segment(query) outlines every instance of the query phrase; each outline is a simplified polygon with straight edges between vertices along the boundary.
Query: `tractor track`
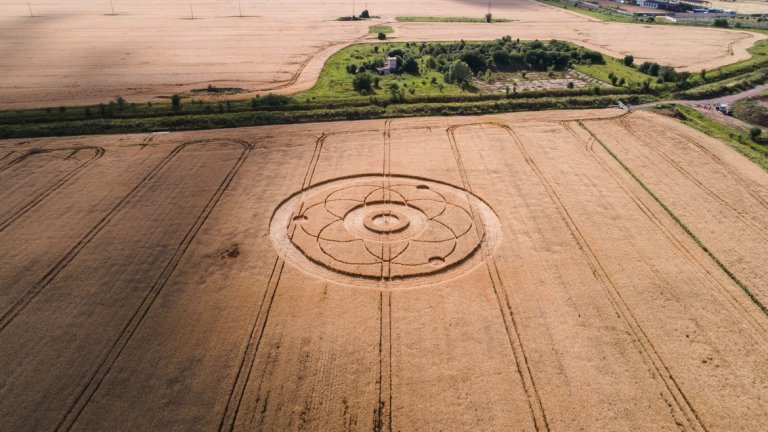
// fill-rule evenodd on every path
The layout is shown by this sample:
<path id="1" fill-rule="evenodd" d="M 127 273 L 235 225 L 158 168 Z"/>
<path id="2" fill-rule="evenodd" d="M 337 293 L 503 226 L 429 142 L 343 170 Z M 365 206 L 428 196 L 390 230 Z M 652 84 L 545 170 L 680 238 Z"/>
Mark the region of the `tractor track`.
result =
<path id="1" fill-rule="evenodd" d="M 622 129 L 626 130 L 628 134 L 654 152 L 705 194 L 709 196 L 719 203 L 758 235 L 768 242 L 768 226 L 759 222 L 752 217 L 747 217 L 730 203 L 727 199 L 716 192 L 707 186 L 700 180 L 677 162 L 665 154 L 662 150 L 651 144 L 646 135 L 636 131 L 632 125 L 626 120 L 622 119 L 617 122 Z M 754 195 L 750 194 L 754 200 Z"/>
<path id="2" fill-rule="evenodd" d="M 187 232 L 158 277 L 143 297 L 138 307 L 124 326 L 118 337 L 105 354 L 94 373 L 90 377 L 87 383 L 67 412 L 58 424 L 56 430 L 67 431 L 71 429 L 85 408 L 90 402 L 117 360 L 129 343 L 156 300 L 175 271 L 178 265 L 200 230 L 204 225 L 244 163 L 253 147 L 250 143 L 238 140 L 220 139 L 212 139 L 183 143 L 180 150 L 175 152 L 174 156 L 178 154 L 185 148 L 191 145 L 205 144 L 211 142 L 229 142 L 240 144 L 243 149 L 239 157 L 205 205 L 192 226 Z M 170 160 L 168 158 L 163 166 L 167 165 Z"/>
<path id="3" fill-rule="evenodd" d="M 167 155 L 148 173 L 104 216 L 100 219 L 98 223 L 81 238 L 36 284 L 29 288 L 7 309 L 0 314 L 0 333 L 4 330 L 32 300 L 44 290 L 79 254 L 112 220 L 142 188 L 145 184 L 154 178 L 183 150 L 189 145 L 210 142 L 223 141 L 219 139 L 210 139 L 184 143 L 176 147 Z M 245 146 L 250 146 L 250 144 L 237 140 L 227 140 L 240 143 Z"/>
<path id="4" fill-rule="evenodd" d="M 723 303 L 731 308 L 733 316 L 744 320 L 751 325 L 747 326 L 755 336 L 768 344 L 768 330 L 753 316 L 746 312 L 746 308 L 727 288 L 695 254 L 681 241 L 677 237 L 643 201 L 641 197 L 630 189 L 621 178 L 619 174 L 600 158 L 594 150 L 595 139 L 591 138 L 586 140 L 573 129 L 571 120 L 560 122 L 562 127 L 580 142 L 584 143 L 585 148 L 590 155 L 624 192 L 649 221 L 661 232 L 679 254 L 694 267 L 707 279 L 720 288 L 717 292 L 727 301 Z M 768 354 L 764 345 L 760 347 Z"/>
<path id="5" fill-rule="evenodd" d="M 616 313 L 626 324 L 633 337 L 637 347 L 653 373 L 654 378 L 659 379 L 665 391 L 660 394 L 667 404 L 676 408 L 672 413 L 675 420 L 679 420 L 675 413 L 681 414 L 689 429 L 703 431 L 707 431 L 698 414 L 691 404 L 648 336 L 637 321 L 634 315 L 600 260 L 584 236 L 559 195 L 535 162 L 512 127 L 504 123 L 498 122 L 479 122 L 472 125 L 489 125 L 499 127 L 507 131 L 529 167 L 539 180 L 553 203 L 557 207 L 561 217 L 583 255 L 594 276 L 606 290 Z M 625 114 L 612 119 L 627 117 Z M 587 142 L 584 147 L 590 147 Z"/>
<path id="6" fill-rule="evenodd" d="M 80 164 L 67 174 L 62 177 L 49 187 L 30 200 L 3 220 L 0 221 L 0 232 L 4 231 L 10 225 L 39 204 L 48 197 L 63 186 L 79 173 L 84 170 L 95 161 L 103 156 L 105 152 L 104 148 L 88 146 L 63 149 L 58 149 L 43 152 L 48 153 L 56 151 L 64 151 L 77 152 L 85 150 L 94 150 L 94 156 Z"/>
<path id="7" fill-rule="evenodd" d="M 481 240 L 481 246 L 486 270 L 491 282 L 492 288 L 504 326 L 514 362 L 525 394 L 532 423 L 536 431 L 549 431 L 549 425 L 546 413 L 534 379 L 515 316 L 512 309 L 507 290 L 505 288 L 495 260 L 492 253 L 488 250 L 487 241 L 484 233 L 485 229 L 481 218 L 477 217 L 472 201 L 468 199 L 473 220 L 478 221 L 474 225 L 477 230 L 476 234 Z M 457 167 L 464 188 L 467 193 L 474 194 L 464 164 L 454 132 L 459 128 L 479 125 L 484 123 L 453 125 L 446 130 Z M 495 123 L 487 123 L 495 126 Z"/>

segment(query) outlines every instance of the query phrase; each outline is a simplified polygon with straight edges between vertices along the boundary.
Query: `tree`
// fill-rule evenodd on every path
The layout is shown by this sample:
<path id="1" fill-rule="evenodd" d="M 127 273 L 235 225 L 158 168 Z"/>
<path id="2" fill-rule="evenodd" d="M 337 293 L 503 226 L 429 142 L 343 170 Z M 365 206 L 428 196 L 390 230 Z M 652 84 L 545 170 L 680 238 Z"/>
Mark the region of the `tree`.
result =
<path id="1" fill-rule="evenodd" d="M 115 99 L 118 109 L 118 111 L 124 111 L 125 107 L 126 107 L 127 101 L 121 96 L 120 96 Z"/>
<path id="2" fill-rule="evenodd" d="M 511 57 L 509 53 L 505 50 L 496 50 L 492 55 L 493 60 L 496 65 L 503 66 L 509 65 L 511 62 Z"/>
<path id="3" fill-rule="evenodd" d="M 491 23 L 492 21 L 492 14 L 489 12 L 485 14 L 485 18 L 487 23 Z"/>
<path id="4" fill-rule="evenodd" d="M 753 141 L 760 137 L 762 133 L 762 129 L 758 127 L 752 127 L 749 132 L 750 136 L 750 137 Z"/>
<path id="5" fill-rule="evenodd" d="M 484 56 L 480 52 L 474 51 L 469 51 L 464 53 L 461 57 L 461 61 L 468 65 L 473 73 L 477 73 L 479 71 L 483 72 L 488 69 L 488 64 Z"/>
<path id="6" fill-rule="evenodd" d="M 181 107 L 181 97 L 179 94 L 175 94 L 171 96 L 172 108 L 175 110 L 179 110 Z"/>
<path id="7" fill-rule="evenodd" d="M 379 41 L 380 40 L 386 40 L 387 38 L 386 34 L 382 32 L 379 32 L 377 37 Z"/>
<path id="8" fill-rule="evenodd" d="M 625 66 L 631 67 L 633 65 L 634 61 L 634 57 L 631 55 L 626 55 L 623 61 Z"/>
<path id="9" fill-rule="evenodd" d="M 677 74 L 673 67 L 669 66 L 664 66 L 659 68 L 658 76 L 665 82 L 673 82 L 677 79 Z"/>
<path id="10" fill-rule="evenodd" d="M 362 73 L 355 76 L 353 80 L 353 87 L 358 93 L 362 93 L 364 91 L 367 93 L 371 93 L 373 89 L 372 90 L 372 85 L 373 81 L 372 77 L 368 72 Z"/>
<path id="11" fill-rule="evenodd" d="M 360 15 L 360 18 L 366 19 L 370 18 L 370 15 L 368 10 L 366 9 L 362 11 Z"/>
<path id="12" fill-rule="evenodd" d="M 658 63 L 651 63 L 651 65 L 649 69 L 649 74 L 653 76 L 659 76 L 660 66 Z"/>
<path id="13" fill-rule="evenodd" d="M 411 56 L 408 56 L 403 59 L 402 64 L 402 71 L 409 74 L 416 75 L 420 75 L 419 65 L 415 58 Z"/>
<path id="14" fill-rule="evenodd" d="M 472 71 L 467 63 L 460 60 L 456 60 L 450 65 L 448 75 L 449 79 L 453 82 L 462 83 L 467 83 L 471 80 L 472 76 Z"/>

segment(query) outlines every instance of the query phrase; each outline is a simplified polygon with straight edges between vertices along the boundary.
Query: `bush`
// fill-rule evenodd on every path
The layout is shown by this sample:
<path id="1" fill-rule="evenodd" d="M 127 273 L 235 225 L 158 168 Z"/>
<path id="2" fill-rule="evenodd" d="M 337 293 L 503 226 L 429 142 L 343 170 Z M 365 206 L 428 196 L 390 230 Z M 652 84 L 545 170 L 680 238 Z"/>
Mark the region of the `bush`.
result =
<path id="1" fill-rule="evenodd" d="M 365 91 L 367 95 L 373 91 L 372 85 L 373 83 L 373 77 L 368 73 L 362 73 L 355 76 L 353 80 L 353 87 L 359 94 Z"/>
<path id="2" fill-rule="evenodd" d="M 491 23 L 492 21 L 492 15 L 490 12 L 485 14 L 485 19 L 487 23 Z"/>
<path id="3" fill-rule="evenodd" d="M 362 11 L 360 15 L 360 18 L 366 19 L 370 18 L 370 15 L 368 10 L 366 9 Z"/>
<path id="4" fill-rule="evenodd" d="M 758 127 L 752 127 L 749 131 L 750 138 L 754 141 L 755 140 L 760 137 L 762 133 L 762 129 Z"/>
<path id="5" fill-rule="evenodd" d="M 353 64 L 348 64 L 346 67 L 346 69 L 347 73 L 352 74 L 356 74 L 357 72 L 357 65 Z"/>
<path id="6" fill-rule="evenodd" d="M 171 96 L 172 109 L 177 110 L 181 108 L 181 97 L 179 94 L 175 94 Z"/>
<path id="7" fill-rule="evenodd" d="M 274 107 L 287 105 L 291 102 L 291 98 L 287 96 L 270 93 L 263 97 L 257 96 L 251 100 L 251 104 L 254 109 L 265 106 L 270 107 Z"/>
<path id="8" fill-rule="evenodd" d="M 449 70 L 447 77 L 448 77 L 449 81 L 459 83 L 467 83 L 471 80 L 472 76 L 472 71 L 468 64 L 460 60 L 456 60 L 450 65 Z"/>
<path id="9" fill-rule="evenodd" d="M 651 76 L 659 76 L 659 71 L 661 67 L 658 63 L 652 62 L 644 62 L 638 67 L 638 71 Z"/>
<path id="10" fill-rule="evenodd" d="M 624 65 L 630 67 L 633 65 L 634 61 L 634 57 L 631 55 L 626 55 L 623 60 Z"/>
<path id="11" fill-rule="evenodd" d="M 725 18 L 720 17 L 722 18 L 715 18 L 713 24 L 713 26 L 723 28 L 725 28 L 729 27 L 728 20 Z"/>
<path id="12" fill-rule="evenodd" d="M 377 37 L 379 41 L 380 40 L 386 40 L 387 38 L 386 34 L 382 32 L 379 32 Z"/>

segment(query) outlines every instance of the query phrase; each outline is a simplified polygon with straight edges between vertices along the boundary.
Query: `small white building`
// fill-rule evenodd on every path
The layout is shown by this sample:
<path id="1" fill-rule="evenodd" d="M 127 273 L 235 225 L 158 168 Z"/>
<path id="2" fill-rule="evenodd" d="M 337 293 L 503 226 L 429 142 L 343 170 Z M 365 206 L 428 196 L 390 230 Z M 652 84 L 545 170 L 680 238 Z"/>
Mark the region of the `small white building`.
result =
<path id="1" fill-rule="evenodd" d="M 397 57 L 387 57 L 384 62 L 384 66 L 377 69 L 378 73 L 383 75 L 390 74 L 396 72 L 397 68 Z"/>

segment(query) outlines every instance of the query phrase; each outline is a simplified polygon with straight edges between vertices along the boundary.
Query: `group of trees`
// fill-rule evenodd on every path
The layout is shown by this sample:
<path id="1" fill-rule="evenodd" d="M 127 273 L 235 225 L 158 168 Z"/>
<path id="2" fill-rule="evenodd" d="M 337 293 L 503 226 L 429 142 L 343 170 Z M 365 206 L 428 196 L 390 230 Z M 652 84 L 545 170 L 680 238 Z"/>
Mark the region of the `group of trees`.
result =
<path id="1" fill-rule="evenodd" d="M 473 76 L 487 75 L 489 71 L 548 70 L 566 70 L 576 63 L 605 64 L 604 58 L 600 53 L 560 41 L 554 40 L 546 43 L 541 41 L 524 42 L 513 40 L 511 36 L 506 36 L 494 41 L 488 42 L 467 43 L 463 40 L 455 43 L 406 43 L 404 47 L 392 49 L 386 55 L 397 58 L 398 64 L 396 74 L 422 75 L 423 69 L 436 71 L 443 75 L 445 82 L 452 83 L 465 87 L 470 85 Z M 348 73 L 354 75 L 353 86 L 359 92 L 370 93 L 375 87 L 372 76 L 367 75 L 383 65 L 383 56 L 377 56 L 355 64 L 350 63 L 345 67 Z M 378 53 L 378 47 L 374 47 L 374 53 Z"/>
<path id="2" fill-rule="evenodd" d="M 657 83 L 676 83 L 678 88 L 683 89 L 690 88 L 691 84 L 689 81 L 692 75 L 690 72 L 677 72 L 672 66 L 663 66 L 653 62 L 644 62 L 637 67 L 637 70 L 645 74 L 653 77 L 657 77 Z M 705 76 L 706 72 L 705 73 L 701 76 Z"/>

